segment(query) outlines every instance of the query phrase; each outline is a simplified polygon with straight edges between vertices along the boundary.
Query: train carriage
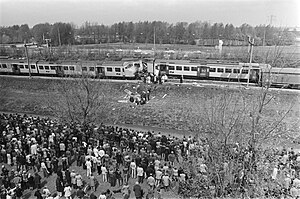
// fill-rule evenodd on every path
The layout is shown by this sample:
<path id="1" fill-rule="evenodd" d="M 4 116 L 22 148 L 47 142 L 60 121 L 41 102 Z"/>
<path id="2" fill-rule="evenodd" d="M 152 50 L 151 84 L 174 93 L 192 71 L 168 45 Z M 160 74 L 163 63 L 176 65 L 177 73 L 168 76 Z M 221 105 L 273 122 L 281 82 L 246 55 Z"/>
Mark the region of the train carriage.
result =
<path id="1" fill-rule="evenodd" d="M 16 60 L 17 61 L 13 61 L 11 65 L 12 67 L 13 73 L 16 74 L 28 74 L 30 73 L 32 75 L 38 75 L 39 73 L 38 68 L 36 66 L 36 62 L 32 61 L 29 62 L 29 66 L 28 67 L 28 62 L 27 62 L 24 60 L 20 61 Z"/>
<path id="2" fill-rule="evenodd" d="M 155 66 L 155 67 L 159 69 L 160 73 L 160 75 L 164 75 L 178 77 L 182 76 L 186 78 L 192 78 L 205 79 L 209 77 L 209 68 L 207 65 L 199 63 L 193 63 L 186 61 L 179 60 L 173 61 L 174 60 L 170 61 L 158 61 Z"/>
<path id="3" fill-rule="evenodd" d="M 136 60 L 132 61 L 128 60 L 129 61 L 125 60 L 121 61 L 106 61 L 101 64 L 98 64 L 97 67 L 97 75 L 100 77 L 120 78 L 136 78 L 139 71 L 140 73 L 141 69 L 142 71 L 143 65 L 141 60 Z"/>
<path id="4" fill-rule="evenodd" d="M 262 71 L 262 79 L 261 81 L 262 85 L 266 85 L 273 86 L 282 87 L 295 88 L 299 89 L 300 87 L 300 68 L 277 68 L 265 67 Z"/>
<path id="5" fill-rule="evenodd" d="M 11 67 L 11 62 L 7 59 L 1 59 L 0 62 L 0 74 L 9 74 L 13 73 L 12 66 Z"/>
<path id="6" fill-rule="evenodd" d="M 40 75 L 44 75 L 57 76 L 62 76 L 63 74 L 62 67 L 57 64 L 58 63 L 52 62 L 48 62 L 38 61 L 37 63 L 36 61 L 36 66 L 38 70 Z"/>
<path id="7" fill-rule="evenodd" d="M 86 75 L 92 77 L 96 77 L 97 75 L 97 64 L 96 62 L 88 61 L 83 61 L 85 62 L 81 62 L 80 65 L 82 71 L 82 75 Z"/>

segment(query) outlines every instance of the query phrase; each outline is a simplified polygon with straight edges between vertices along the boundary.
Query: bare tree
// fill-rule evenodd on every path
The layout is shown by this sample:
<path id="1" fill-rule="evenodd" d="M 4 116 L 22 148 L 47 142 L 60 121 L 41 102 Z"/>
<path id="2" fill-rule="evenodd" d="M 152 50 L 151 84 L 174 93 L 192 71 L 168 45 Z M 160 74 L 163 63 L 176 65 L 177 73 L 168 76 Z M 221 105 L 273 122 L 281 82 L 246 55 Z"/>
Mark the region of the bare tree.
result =
<path id="1" fill-rule="evenodd" d="M 49 107 L 55 116 L 63 121 L 70 122 L 74 122 L 79 123 L 83 125 L 87 125 L 96 121 L 100 119 L 106 115 L 108 104 L 104 91 L 108 89 L 107 84 L 99 81 L 96 81 L 90 77 L 83 75 L 84 76 L 73 78 L 75 77 L 64 78 L 55 82 L 52 86 L 53 92 L 50 93 L 56 93 L 56 96 L 49 96 Z"/>

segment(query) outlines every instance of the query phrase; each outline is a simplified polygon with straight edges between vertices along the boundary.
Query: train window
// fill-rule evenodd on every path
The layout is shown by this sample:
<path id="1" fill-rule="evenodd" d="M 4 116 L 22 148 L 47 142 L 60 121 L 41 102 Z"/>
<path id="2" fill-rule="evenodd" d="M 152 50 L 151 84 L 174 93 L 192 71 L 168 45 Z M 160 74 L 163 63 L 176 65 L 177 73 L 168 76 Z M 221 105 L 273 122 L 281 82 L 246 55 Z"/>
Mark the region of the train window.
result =
<path id="1" fill-rule="evenodd" d="M 25 69 L 28 69 L 28 65 L 25 65 Z"/>
<path id="2" fill-rule="evenodd" d="M 19 65 L 20 69 L 24 69 L 24 65 Z"/>
<path id="3" fill-rule="evenodd" d="M 186 66 L 184 66 L 184 71 L 190 71 L 190 67 Z"/>
<path id="4" fill-rule="evenodd" d="M 87 71 L 87 67 L 82 67 L 82 71 Z"/>
<path id="5" fill-rule="evenodd" d="M 224 72 L 224 69 L 222 68 L 217 68 L 217 72 L 222 73 Z"/>
<path id="6" fill-rule="evenodd" d="M 7 65 L 6 64 L 2 64 L 3 69 L 4 68 L 7 68 Z"/>
<path id="7" fill-rule="evenodd" d="M 176 70 L 182 70 L 182 66 L 176 66 Z"/>
<path id="8" fill-rule="evenodd" d="M 96 69 L 93 67 L 89 67 L 89 71 L 94 71 Z"/>
<path id="9" fill-rule="evenodd" d="M 242 69 L 242 74 L 248 74 L 248 70 L 246 69 Z"/>
<path id="10" fill-rule="evenodd" d="M 216 72 L 216 68 L 209 68 L 209 72 Z"/>
<path id="11" fill-rule="evenodd" d="M 138 63 L 134 63 L 135 68 L 136 67 L 140 67 L 140 64 Z"/>
<path id="12" fill-rule="evenodd" d="M 55 70 L 55 66 L 50 66 L 51 71 L 52 70 Z"/>
<path id="13" fill-rule="evenodd" d="M 111 67 L 107 67 L 107 72 L 112 72 L 112 68 Z"/>
<path id="14" fill-rule="evenodd" d="M 197 71 L 197 67 L 191 67 L 191 71 Z"/>
<path id="15" fill-rule="evenodd" d="M 45 70 L 49 70 L 49 66 L 44 66 L 45 68 Z"/>
<path id="16" fill-rule="evenodd" d="M 68 66 L 63 66 L 63 70 L 68 70 Z"/>
<path id="17" fill-rule="evenodd" d="M 225 73 L 231 73 L 233 71 L 230 69 L 226 68 L 225 71 Z"/>
<path id="18" fill-rule="evenodd" d="M 240 73 L 240 69 L 233 69 L 233 73 Z"/>
<path id="19" fill-rule="evenodd" d="M 38 66 L 40 70 L 44 70 L 44 67 L 41 65 Z"/>
<path id="20" fill-rule="evenodd" d="M 169 68 L 169 70 L 175 70 L 175 67 L 170 65 Z"/>
<path id="21" fill-rule="evenodd" d="M 205 68 L 201 68 L 200 71 L 202 73 L 206 73 L 207 71 L 207 69 Z"/>
<path id="22" fill-rule="evenodd" d="M 73 71 L 75 70 L 74 66 L 69 66 L 69 69 Z"/>
<path id="23" fill-rule="evenodd" d="M 0 64 L 0 68 L 2 68 L 2 65 L 4 64 Z"/>
<path id="24" fill-rule="evenodd" d="M 121 69 L 119 68 L 115 68 L 115 72 L 121 72 Z"/>
<path id="25" fill-rule="evenodd" d="M 35 65 L 31 65 L 31 69 L 35 69 L 36 68 Z M 26 66 L 26 65 L 25 64 L 25 66 Z"/>

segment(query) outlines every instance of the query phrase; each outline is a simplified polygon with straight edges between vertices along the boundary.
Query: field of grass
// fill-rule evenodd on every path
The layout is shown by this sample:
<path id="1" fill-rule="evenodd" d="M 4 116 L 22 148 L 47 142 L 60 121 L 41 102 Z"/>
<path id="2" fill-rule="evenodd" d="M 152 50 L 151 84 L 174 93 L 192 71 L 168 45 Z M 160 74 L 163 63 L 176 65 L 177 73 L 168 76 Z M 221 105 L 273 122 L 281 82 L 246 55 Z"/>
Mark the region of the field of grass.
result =
<path id="1" fill-rule="evenodd" d="M 172 85 L 168 84 L 160 85 L 153 85 L 153 91 L 151 94 L 151 99 L 147 104 L 140 106 L 135 106 L 131 103 L 124 103 L 124 98 L 126 94 L 123 89 L 132 89 L 136 84 L 132 83 L 112 82 L 105 86 L 102 91 L 109 103 L 105 110 L 106 114 L 99 118 L 99 122 L 118 124 L 127 124 L 145 126 L 150 126 L 195 132 L 200 127 L 195 124 L 195 120 L 200 121 L 203 119 L 204 105 L 209 109 L 214 108 L 210 101 L 215 96 L 220 96 L 228 93 L 228 95 L 232 94 L 233 98 L 239 97 L 240 89 L 222 88 L 211 86 L 198 87 L 193 85 Z M 41 115 L 54 115 L 49 110 L 49 97 L 54 99 L 57 98 L 57 93 L 50 89 L 54 82 L 59 80 L 41 79 L 34 77 L 33 79 L 25 78 L 1 77 L 0 82 L 0 102 L 0 111 L 14 112 L 18 112 Z M 299 92 L 289 92 L 274 90 L 269 94 L 275 97 L 268 105 L 264 111 L 265 115 L 272 119 L 278 112 L 283 112 L 287 110 L 291 107 L 291 111 L 287 115 L 284 120 L 291 131 L 299 132 L 300 110 Z M 255 102 L 259 89 L 250 89 L 243 92 L 249 102 Z"/>

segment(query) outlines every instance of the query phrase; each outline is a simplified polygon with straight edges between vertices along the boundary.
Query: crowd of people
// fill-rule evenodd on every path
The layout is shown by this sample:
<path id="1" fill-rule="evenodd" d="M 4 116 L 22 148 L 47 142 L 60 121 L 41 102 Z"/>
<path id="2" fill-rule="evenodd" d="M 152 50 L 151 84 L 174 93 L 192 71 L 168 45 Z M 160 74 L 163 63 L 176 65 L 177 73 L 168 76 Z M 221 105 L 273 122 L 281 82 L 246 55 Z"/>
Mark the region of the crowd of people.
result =
<path id="1" fill-rule="evenodd" d="M 97 126 L 83 126 L 76 124 L 62 124 L 52 119 L 25 115 L 1 113 L 0 118 L 0 162 L 2 166 L 1 173 L 1 191 L 0 198 L 23 198 L 28 195 L 39 199 L 66 198 L 91 198 L 108 199 L 118 196 L 126 199 L 130 197 L 151 199 L 156 198 L 162 198 L 163 193 L 172 191 L 180 181 L 184 181 L 189 177 L 183 168 L 184 160 L 189 154 L 189 150 L 197 143 L 190 137 L 179 138 L 174 136 L 151 132 L 142 132 L 118 127 L 101 125 Z M 55 191 L 49 184 L 55 184 Z M 52 182 L 48 182 L 48 179 L 56 179 Z"/>
<path id="2" fill-rule="evenodd" d="M 1 168 L 0 189 L 0 199 L 23 198 L 51 199 L 66 198 L 80 198 L 103 199 L 122 198 L 127 199 L 131 197 L 151 199 L 159 199 L 173 192 L 177 194 L 185 191 L 183 185 L 188 186 L 193 177 L 199 174 L 207 181 L 203 184 L 210 185 L 206 189 L 210 191 L 212 196 L 217 196 L 217 183 L 207 179 L 209 169 L 207 163 L 209 146 L 200 140 L 190 136 L 181 138 L 148 131 L 144 132 L 113 126 L 107 126 L 102 124 L 98 126 L 84 126 L 74 123 L 64 124 L 52 119 L 26 115 L 1 113 L 0 118 L 0 162 Z M 283 149 L 267 154 L 264 163 L 266 175 L 264 177 L 268 185 L 264 187 L 266 196 L 300 198 L 300 153 L 296 153 L 294 149 Z M 250 151 L 235 146 L 234 154 L 239 154 L 238 160 L 243 163 L 237 171 L 230 172 L 237 175 L 230 178 L 229 169 L 231 163 L 225 162 L 221 169 L 224 168 L 224 177 L 220 176 L 227 185 L 226 194 L 230 194 L 231 185 L 238 184 L 244 188 L 254 182 L 245 176 L 246 164 L 252 156 Z M 194 159 L 199 164 L 193 174 L 184 166 Z M 196 151 L 201 155 L 195 157 Z"/>

